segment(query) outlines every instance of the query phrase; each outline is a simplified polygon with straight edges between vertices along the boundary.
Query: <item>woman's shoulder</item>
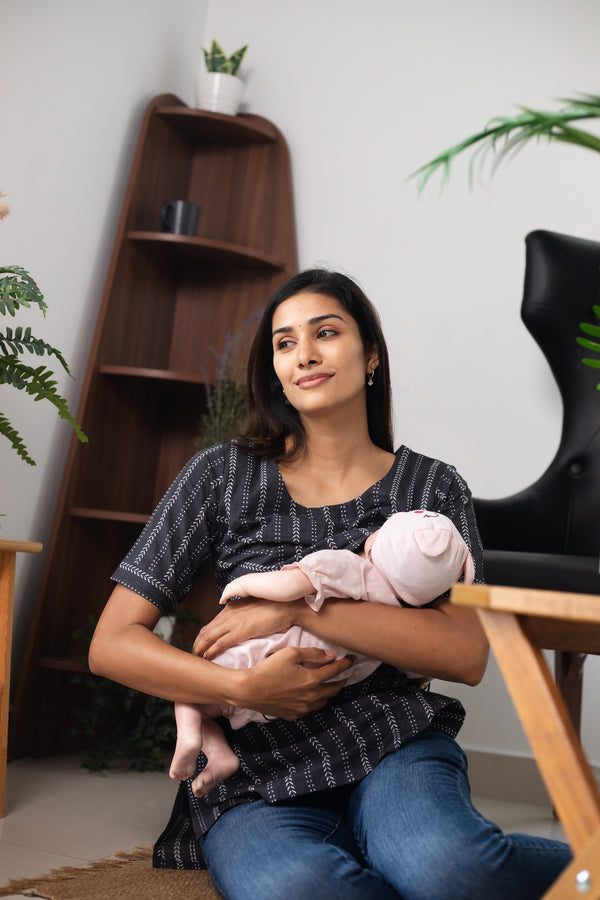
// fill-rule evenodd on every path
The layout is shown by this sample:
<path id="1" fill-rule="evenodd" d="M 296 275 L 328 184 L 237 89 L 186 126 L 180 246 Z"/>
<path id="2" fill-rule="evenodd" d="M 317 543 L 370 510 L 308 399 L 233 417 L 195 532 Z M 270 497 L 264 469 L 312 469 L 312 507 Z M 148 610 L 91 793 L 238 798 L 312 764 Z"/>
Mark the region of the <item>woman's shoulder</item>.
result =
<path id="1" fill-rule="evenodd" d="M 441 491 L 445 493 L 453 485 L 463 491 L 468 492 L 468 486 L 453 464 L 444 461 L 438 458 L 413 450 L 405 445 L 400 445 L 395 452 L 396 460 L 392 470 L 396 478 L 404 482 L 411 481 L 416 488 L 417 485 L 426 490 Z"/>
<path id="2" fill-rule="evenodd" d="M 245 482 L 257 477 L 264 481 L 269 481 L 277 470 L 269 465 L 269 460 L 252 454 L 251 448 L 235 440 L 225 440 L 198 451 L 191 459 L 180 475 L 190 471 L 196 473 L 195 478 L 201 472 L 203 477 L 211 476 L 215 479 L 223 479 L 226 483 L 231 484 L 241 480 Z"/>

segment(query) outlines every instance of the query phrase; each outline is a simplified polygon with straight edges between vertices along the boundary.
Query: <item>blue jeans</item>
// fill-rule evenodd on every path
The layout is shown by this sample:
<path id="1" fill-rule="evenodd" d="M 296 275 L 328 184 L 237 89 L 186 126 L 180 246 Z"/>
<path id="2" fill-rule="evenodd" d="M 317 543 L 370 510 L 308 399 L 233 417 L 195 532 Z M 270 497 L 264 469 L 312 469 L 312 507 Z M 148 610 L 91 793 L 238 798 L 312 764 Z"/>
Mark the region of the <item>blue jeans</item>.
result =
<path id="1" fill-rule="evenodd" d="M 261 800 L 233 808 L 224 813 L 201 841 L 203 853 L 215 885 L 227 900 L 418 900 L 534 900 L 541 897 L 572 857 L 565 843 L 519 834 L 504 835 L 498 827 L 481 816 L 471 804 L 466 759 L 456 741 L 431 729 L 385 759 L 358 785 L 271 805 Z"/>

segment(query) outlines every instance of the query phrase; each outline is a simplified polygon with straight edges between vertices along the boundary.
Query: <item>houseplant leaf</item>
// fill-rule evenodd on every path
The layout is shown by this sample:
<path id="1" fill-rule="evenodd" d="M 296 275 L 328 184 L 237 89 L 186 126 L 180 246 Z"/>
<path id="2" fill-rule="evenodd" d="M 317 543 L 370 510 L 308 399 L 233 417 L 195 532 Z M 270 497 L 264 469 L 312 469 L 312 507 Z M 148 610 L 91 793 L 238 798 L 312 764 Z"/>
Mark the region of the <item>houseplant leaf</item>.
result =
<path id="1" fill-rule="evenodd" d="M 559 141 L 573 144 L 600 152 L 600 138 L 592 133 L 573 127 L 572 122 L 600 117 L 600 95 L 585 94 L 578 98 L 566 98 L 561 101 L 568 105 L 555 112 L 547 112 L 519 106 L 520 112 L 511 117 L 495 117 L 482 130 L 447 149 L 419 168 L 413 175 L 417 177 L 418 191 L 422 191 L 432 175 L 441 170 L 443 186 L 447 181 L 452 164 L 458 155 L 469 148 L 475 148 L 469 169 L 469 177 L 472 184 L 476 163 L 480 163 L 491 153 L 492 159 L 492 175 L 504 159 L 512 152 L 519 149 L 529 140 L 545 138 L 550 141 Z"/>
<path id="2" fill-rule="evenodd" d="M 82 442 L 87 442 L 87 437 L 69 410 L 67 402 L 57 390 L 53 372 L 45 366 L 35 368 L 22 361 L 21 356 L 28 354 L 39 357 L 54 356 L 69 375 L 70 371 L 62 352 L 42 339 L 34 336 L 30 327 L 18 326 L 14 328 L 7 326 L 0 334 L 0 385 L 9 385 L 18 390 L 24 390 L 37 401 L 45 400 L 53 405 L 61 418 L 69 422 Z M 45 317 L 47 305 L 36 282 L 26 270 L 18 266 L 1 266 L 0 271 L 0 314 L 14 317 L 20 309 L 37 306 Z M 3 414 L 0 423 L 0 433 L 10 441 L 13 448 L 24 461 L 31 465 L 35 465 L 19 434 Z"/>

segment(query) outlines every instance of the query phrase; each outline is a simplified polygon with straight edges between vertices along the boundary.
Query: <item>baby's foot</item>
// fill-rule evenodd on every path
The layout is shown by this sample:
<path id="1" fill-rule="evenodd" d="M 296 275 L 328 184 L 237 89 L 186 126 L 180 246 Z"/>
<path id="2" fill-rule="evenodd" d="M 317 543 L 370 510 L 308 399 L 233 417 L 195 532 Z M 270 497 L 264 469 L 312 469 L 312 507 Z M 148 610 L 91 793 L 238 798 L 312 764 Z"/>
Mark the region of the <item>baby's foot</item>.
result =
<path id="1" fill-rule="evenodd" d="M 207 764 L 192 783 L 192 791 L 194 795 L 200 797 L 208 793 L 219 783 L 236 772 L 239 767 L 239 760 L 227 742 L 224 734 L 220 727 L 211 719 L 205 719 L 203 725 L 203 751 L 207 759 Z"/>
<path id="2" fill-rule="evenodd" d="M 176 745 L 169 772 L 170 778 L 177 781 L 184 781 L 194 775 L 197 765 L 197 758 L 199 753 L 202 748 L 202 741 L 198 735 L 188 736 L 182 735 L 178 735 Z"/>
<path id="3" fill-rule="evenodd" d="M 192 791 L 195 796 L 200 797 L 208 793 L 218 784 L 235 773 L 239 767 L 239 759 L 231 750 L 229 754 L 224 754 L 222 758 L 216 759 L 213 757 L 209 758 L 206 766 L 192 782 Z"/>

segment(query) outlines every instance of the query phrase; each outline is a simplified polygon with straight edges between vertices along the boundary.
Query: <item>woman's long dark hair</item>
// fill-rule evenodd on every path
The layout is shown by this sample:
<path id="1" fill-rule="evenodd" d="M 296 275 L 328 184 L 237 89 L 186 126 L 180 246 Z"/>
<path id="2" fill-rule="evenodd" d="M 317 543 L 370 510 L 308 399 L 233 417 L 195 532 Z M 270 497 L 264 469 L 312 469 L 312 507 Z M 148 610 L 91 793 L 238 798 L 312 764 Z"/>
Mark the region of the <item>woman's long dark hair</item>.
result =
<path id="1" fill-rule="evenodd" d="M 299 273 L 280 286 L 266 306 L 251 348 L 248 363 L 248 416 L 242 436 L 244 449 L 251 454 L 278 459 L 294 457 L 304 448 L 306 439 L 304 428 L 296 409 L 285 402 L 283 391 L 273 366 L 272 321 L 274 312 L 281 303 L 300 292 L 321 294 L 335 298 L 357 323 L 365 351 L 375 349 L 379 359 L 373 386 L 366 389 L 368 430 L 372 442 L 386 451 L 393 451 L 391 392 L 388 352 L 377 311 L 358 285 L 344 274 L 314 267 Z"/>

